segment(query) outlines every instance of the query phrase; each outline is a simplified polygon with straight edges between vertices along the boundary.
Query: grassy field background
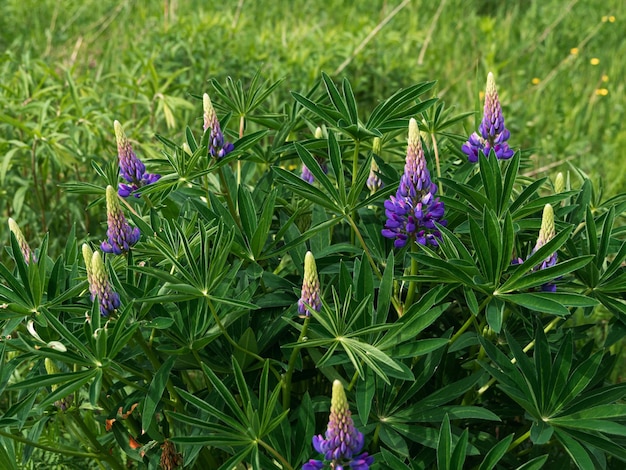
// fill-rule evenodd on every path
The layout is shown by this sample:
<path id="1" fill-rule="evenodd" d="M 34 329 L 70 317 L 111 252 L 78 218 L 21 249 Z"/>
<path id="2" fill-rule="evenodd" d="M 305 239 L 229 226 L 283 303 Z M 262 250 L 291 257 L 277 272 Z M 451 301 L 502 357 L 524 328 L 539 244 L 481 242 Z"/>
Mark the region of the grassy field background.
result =
<path id="1" fill-rule="evenodd" d="M 399 88 L 427 80 L 439 81 L 435 93 L 457 112 L 477 111 L 476 118 L 467 118 L 452 131 L 465 135 L 473 131 L 482 111 L 480 96 L 488 70 L 495 73 L 512 147 L 528 150 L 536 172 L 553 176 L 575 164 L 601 183 L 609 195 L 626 189 L 623 150 L 626 146 L 625 108 L 626 44 L 623 37 L 626 5 L 622 0 L 518 1 L 474 0 L 345 2 L 337 0 L 313 1 L 110 1 L 4 0 L 0 22 L 0 195 L 3 220 L 10 216 L 18 219 L 31 239 L 46 231 L 64 233 L 75 220 L 89 232 L 90 212 L 84 212 L 89 200 L 63 192 L 58 183 L 92 178 L 91 159 L 101 163 L 116 161 L 112 122 L 120 119 L 141 153 L 156 156 L 161 146 L 153 136 L 158 133 L 180 142 L 185 125 L 201 128 L 201 104 L 190 95 L 212 91 L 208 80 L 214 78 L 223 83 L 228 76 L 247 84 L 256 71 L 267 80 L 285 79 L 266 106 L 274 112 L 291 99 L 289 92 L 310 89 L 324 70 L 337 80 L 348 76 L 364 111 Z M 6 222 L 0 229 L 5 240 Z"/>

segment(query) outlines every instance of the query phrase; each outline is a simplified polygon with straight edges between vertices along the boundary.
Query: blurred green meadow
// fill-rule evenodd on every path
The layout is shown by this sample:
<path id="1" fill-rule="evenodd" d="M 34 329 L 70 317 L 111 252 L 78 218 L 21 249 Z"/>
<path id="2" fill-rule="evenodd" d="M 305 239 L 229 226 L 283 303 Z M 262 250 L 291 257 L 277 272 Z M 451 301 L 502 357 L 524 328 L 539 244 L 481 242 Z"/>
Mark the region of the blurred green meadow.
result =
<path id="1" fill-rule="evenodd" d="M 360 103 L 373 105 L 398 89 L 426 80 L 437 80 L 436 97 L 456 105 L 455 112 L 477 112 L 452 128 L 455 133 L 470 134 L 481 117 L 484 80 L 489 70 L 495 73 L 512 147 L 530 149 L 533 174 L 552 175 L 576 165 L 603 185 L 605 196 L 626 190 L 623 150 L 626 146 L 625 108 L 626 44 L 624 37 L 626 5 L 622 0 L 540 1 L 452 0 L 435 2 L 378 0 L 366 2 L 326 1 L 117 1 L 3 0 L 0 18 L 0 198 L 3 220 L 10 216 L 17 219 L 30 240 L 49 230 L 53 236 L 66 233 L 74 222 L 85 232 L 97 233 L 104 218 L 102 211 L 88 209 L 88 198 L 66 192 L 59 184 L 74 181 L 89 181 L 95 176 L 90 162 L 116 163 L 113 120 L 122 121 L 137 150 L 146 157 L 159 157 L 162 146 L 155 134 L 182 142 L 181 128 L 202 126 L 200 102 L 192 96 L 212 91 L 210 78 L 224 84 L 229 76 L 246 86 L 257 72 L 262 80 L 284 79 L 266 105 L 274 110 L 291 101 L 290 91 L 309 90 L 325 71 L 337 80 L 348 76 Z M 457 147 L 443 153 L 442 160 L 462 158 Z M 232 118 L 226 132 L 237 133 L 237 118 Z M 6 223 L 1 223 L 0 234 L 6 240 Z"/>

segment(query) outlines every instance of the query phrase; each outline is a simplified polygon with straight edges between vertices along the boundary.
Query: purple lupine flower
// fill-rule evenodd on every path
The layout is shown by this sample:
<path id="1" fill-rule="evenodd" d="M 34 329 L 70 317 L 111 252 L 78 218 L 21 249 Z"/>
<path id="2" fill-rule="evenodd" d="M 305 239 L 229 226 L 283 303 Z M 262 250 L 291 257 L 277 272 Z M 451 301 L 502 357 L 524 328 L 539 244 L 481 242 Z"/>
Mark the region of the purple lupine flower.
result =
<path id="1" fill-rule="evenodd" d="M 119 184 L 118 192 L 121 197 L 127 197 L 135 192 L 138 188 L 155 182 L 160 179 L 161 175 L 148 173 L 147 174 L 145 166 L 141 160 L 136 155 L 120 123 L 116 119 L 114 126 L 118 151 L 119 166 L 121 176 L 130 184 L 122 183 Z M 135 193 L 134 196 L 139 198 L 139 194 Z"/>
<path id="2" fill-rule="evenodd" d="M 309 183 L 309 184 L 313 184 L 314 180 L 314 176 L 309 169 L 303 162 L 301 170 L 301 179 Z M 328 173 L 328 167 L 324 158 L 319 156 L 315 156 L 316 160 L 325 174 Z M 323 139 L 323 133 L 322 128 L 318 126 L 314 134 L 316 139 Z"/>
<path id="3" fill-rule="evenodd" d="M 470 136 L 468 140 L 462 147 L 462 151 L 467 155 L 470 162 L 476 163 L 481 153 L 487 158 L 492 148 L 497 159 L 509 159 L 514 155 L 514 151 L 510 149 L 506 141 L 510 138 L 510 133 L 505 126 L 501 106 L 498 95 L 493 74 L 489 71 L 486 88 L 483 119 L 479 127 L 479 133 L 475 132 Z"/>
<path id="4" fill-rule="evenodd" d="M 208 146 L 208 153 L 213 157 L 222 158 L 233 150 L 234 150 L 234 145 L 229 142 L 225 142 L 224 138 L 218 118 L 209 96 L 206 92 L 203 96 L 203 117 L 204 119 L 203 128 L 205 132 L 210 128 L 210 136 Z"/>
<path id="5" fill-rule="evenodd" d="M 310 311 L 313 310 L 319 312 L 321 308 L 320 289 L 320 283 L 317 271 L 315 259 L 312 253 L 308 251 L 305 256 L 304 267 L 304 277 L 301 292 L 301 296 L 298 302 L 298 311 L 301 316 L 305 317 L 310 316 Z"/>
<path id="6" fill-rule="evenodd" d="M 366 184 L 367 188 L 370 190 L 370 194 L 374 194 L 377 190 L 384 186 L 384 184 L 378 175 L 379 168 L 374 158 L 372 158 L 370 166 L 370 172 Z M 374 154 L 380 156 L 381 152 L 381 140 L 379 137 L 375 137 L 373 142 L 373 146 L 372 150 Z"/>
<path id="7" fill-rule="evenodd" d="M 128 252 L 131 246 L 138 242 L 140 236 L 140 232 L 138 228 L 132 228 L 128 223 L 124 215 L 115 189 L 109 185 L 106 189 L 107 217 L 108 228 L 107 231 L 107 239 L 101 243 L 101 250 L 107 253 L 113 253 L 117 255 Z"/>
<path id="8" fill-rule="evenodd" d="M 331 405 L 331 411 L 328 426 L 325 434 L 325 438 L 319 435 L 313 437 L 312 442 L 314 449 L 324 456 L 324 461 L 311 459 L 303 465 L 302 470 L 318 470 L 323 469 L 326 461 L 330 469 L 336 469 L 368 470 L 375 459 L 367 453 L 360 453 L 364 444 L 364 435 L 355 428 L 343 386 L 338 379 L 333 382 Z"/>
<path id="9" fill-rule="evenodd" d="M 10 231 L 13 233 L 17 241 L 26 264 L 30 264 L 30 261 L 37 262 L 36 256 L 30 247 L 20 228 L 13 218 L 9 218 L 8 223 Z"/>
<path id="10" fill-rule="evenodd" d="M 86 263 L 87 275 L 90 284 L 89 288 L 92 300 L 98 299 L 101 315 L 104 317 L 108 316 L 116 310 L 120 305 L 120 300 L 119 295 L 112 290 L 104 264 L 102 257 L 99 251 L 95 251 L 92 255 L 90 263 Z M 85 250 L 83 247 L 83 253 L 85 256 Z"/>
<path id="11" fill-rule="evenodd" d="M 407 153 L 405 166 L 396 195 L 389 198 L 384 204 L 387 219 L 384 228 L 381 233 L 384 237 L 394 239 L 394 247 L 399 248 L 404 247 L 410 239 L 420 244 L 438 246 L 438 240 L 441 236 L 434 223 L 445 225 L 446 221 L 442 219 L 444 212 L 444 205 L 435 195 L 438 187 L 431 181 L 419 136 L 419 129 L 415 119 L 411 119 L 409 125 L 409 135 Z"/>

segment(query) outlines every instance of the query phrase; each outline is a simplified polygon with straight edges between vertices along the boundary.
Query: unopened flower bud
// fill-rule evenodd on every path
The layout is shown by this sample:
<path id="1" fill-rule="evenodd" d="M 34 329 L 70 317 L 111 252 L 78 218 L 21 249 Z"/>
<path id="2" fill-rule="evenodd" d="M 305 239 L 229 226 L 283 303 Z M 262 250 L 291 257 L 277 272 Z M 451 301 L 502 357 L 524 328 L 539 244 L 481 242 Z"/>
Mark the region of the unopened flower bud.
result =
<path id="1" fill-rule="evenodd" d="M 310 316 L 310 309 L 319 312 L 321 308 L 320 289 L 320 284 L 315 259 L 312 253 L 308 251 L 305 256 L 304 267 L 304 277 L 301 292 L 301 297 L 298 302 L 298 310 L 301 316 Z"/>
<path id="2" fill-rule="evenodd" d="M 8 222 L 10 231 L 14 234 L 20 248 L 22 254 L 27 265 L 30 261 L 37 262 L 36 258 L 25 238 L 21 230 L 15 220 L 9 217 Z"/>
<path id="3" fill-rule="evenodd" d="M 118 196 L 114 188 L 109 185 L 106 189 L 107 217 L 107 222 L 108 226 L 107 233 L 107 240 L 102 242 L 101 247 L 102 251 L 109 253 L 113 253 L 117 255 L 128 252 L 133 245 L 136 244 L 140 237 L 140 232 L 138 228 L 132 228 L 128 223 L 123 213 Z"/>
<path id="4" fill-rule="evenodd" d="M 557 195 L 565 190 L 565 184 L 564 177 L 562 172 L 559 172 L 556 176 L 554 183 L 554 190 Z"/>

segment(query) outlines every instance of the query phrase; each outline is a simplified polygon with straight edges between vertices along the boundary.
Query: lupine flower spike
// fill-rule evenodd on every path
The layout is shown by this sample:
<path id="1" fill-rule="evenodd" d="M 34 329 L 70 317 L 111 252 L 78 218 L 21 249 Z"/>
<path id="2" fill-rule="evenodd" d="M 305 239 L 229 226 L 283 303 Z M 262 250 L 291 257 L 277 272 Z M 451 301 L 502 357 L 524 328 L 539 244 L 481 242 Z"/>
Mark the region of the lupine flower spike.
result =
<path id="1" fill-rule="evenodd" d="M 88 283 L 92 301 L 94 300 L 97 293 L 93 289 L 95 286 L 95 284 L 93 276 L 93 272 L 91 264 L 93 256 L 93 251 L 89 245 L 85 243 L 82 246 L 82 250 L 83 258 L 85 263 L 87 278 Z"/>
<path id="2" fill-rule="evenodd" d="M 492 148 L 497 159 L 508 159 L 512 157 L 515 152 L 508 145 L 506 141 L 510 138 L 510 133 L 506 128 L 493 74 L 489 71 L 486 88 L 483 119 L 479 127 L 479 132 L 474 132 L 462 147 L 462 151 L 468 156 L 468 160 L 473 163 L 477 163 L 480 154 L 488 157 Z"/>
<path id="3" fill-rule="evenodd" d="M 374 158 L 372 158 L 370 166 L 370 172 L 366 184 L 372 195 L 379 189 L 385 185 L 378 176 L 379 168 Z M 380 156 L 381 152 L 381 140 L 379 137 L 375 137 L 373 142 L 373 146 L 372 150 L 375 155 Z"/>
<path id="4" fill-rule="evenodd" d="M 117 194 L 112 186 L 107 186 L 106 191 L 107 215 L 108 228 L 107 231 L 107 240 L 103 241 L 101 245 L 102 252 L 113 253 L 117 255 L 128 252 L 131 246 L 138 242 L 140 236 L 140 232 L 138 228 L 132 228 L 128 223 L 123 213 Z"/>
<path id="5" fill-rule="evenodd" d="M 19 245 L 22 254 L 27 265 L 30 261 L 37 262 L 35 255 L 30 248 L 21 230 L 15 220 L 9 217 L 8 221 L 9 229 L 14 235 Z"/>
<path id="6" fill-rule="evenodd" d="M 542 223 L 537 241 L 532 253 L 534 253 L 545 244 L 551 240 L 555 235 L 554 212 L 552 206 L 549 204 L 545 204 L 542 216 Z M 557 254 L 555 251 L 539 265 L 534 268 L 535 271 L 545 269 L 554 266 L 557 261 Z M 547 283 L 541 286 L 542 291 L 555 292 L 556 290 L 556 284 L 552 283 Z"/>
<path id="7" fill-rule="evenodd" d="M 313 184 L 314 180 L 314 176 L 306 165 L 303 162 L 301 172 L 301 179 L 309 183 L 309 184 Z M 321 168 L 324 173 L 328 173 L 328 168 L 325 161 L 323 157 L 314 156 L 315 157 Z M 323 139 L 323 133 L 322 128 L 318 126 L 315 132 L 315 139 Z"/>
<path id="8" fill-rule="evenodd" d="M 160 175 L 156 174 L 147 173 L 145 166 L 141 160 L 136 155 L 120 123 L 116 119 L 114 126 L 118 151 L 119 166 L 121 175 L 128 183 L 119 183 L 118 193 L 122 197 L 127 197 L 140 187 L 153 183 L 160 179 Z M 140 197 L 135 192 L 134 197 Z"/>
<path id="9" fill-rule="evenodd" d="M 565 184 L 564 177 L 562 172 L 559 172 L 556 176 L 554 183 L 554 190 L 557 195 L 565 190 Z"/>
<path id="10" fill-rule="evenodd" d="M 228 154 L 234 149 L 234 145 L 232 143 L 224 141 L 224 136 L 214 108 L 210 99 L 209 95 L 205 93 L 203 96 L 203 113 L 204 123 L 203 128 L 205 132 L 210 128 L 210 134 L 208 146 L 208 151 L 211 156 L 221 158 Z"/>
<path id="11" fill-rule="evenodd" d="M 431 181 L 420 139 L 418 126 L 415 119 L 410 119 L 409 130 L 408 146 L 404 170 L 396 195 L 389 198 L 384 204 L 387 220 L 382 231 L 382 236 L 396 240 L 393 245 L 397 248 L 404 247 L 410 240 L 423 245 L 438 246 L 438 239 L 442 236 L 435 226 L 435 222 L 445 226 L 446 221 L 442 220 L 444 213 L 444 204 L 435 197 L 437 186 Z"/>
<path id="12" fill-rule="evenodd" d="M 321 308 L 320 289 L 320 284 L 314 255 L 309 251 L 305 254 L 304 269 L 304 278 L 301 291 L 301 297 L 298 301 L 298 311 L 301 317 L 306 317 L 310 316 L 310 311 L 313 310 L 319 312 Z"/>
<path id="13" fill-rule="evenodd" d="M 349 468 L 353 470 L 368 470 L 375 459 L 366 452 L 360 454 L 364 444 L 364 435 L 355 428 L 343 386 L 338 379 L 333 382 L 331 405 L 331 411 L 328 426 L 325 434 L 325 438 L 320 435 L 314 436 L 312 440 L 313 446 L 316 451 L 324 455 L 324 461 L 311 459 L 303 465 L 302 470 L 322 470 L 327 463 L 331 469 L 340 470 Z"/>
<path id="14" fill-rule="evenodd" d="M 93 301 L 97 297 L 101 314 L 104 317 L 108 316 L 116 310 L 120 305 L 120 300 L 119 295 L 112 290 L 102 257 L 99 251 L 94 251 L 90 263 L 86 264 L 87 270 L 87 274 L 90 284 L 90 291 Z M 85 250 L 83 247 L 83 253 L 85 256 Z"/>

